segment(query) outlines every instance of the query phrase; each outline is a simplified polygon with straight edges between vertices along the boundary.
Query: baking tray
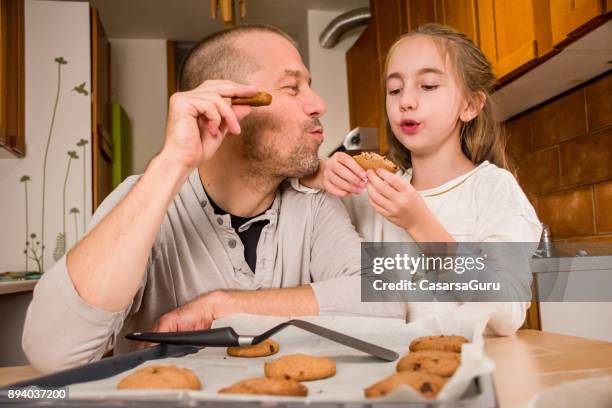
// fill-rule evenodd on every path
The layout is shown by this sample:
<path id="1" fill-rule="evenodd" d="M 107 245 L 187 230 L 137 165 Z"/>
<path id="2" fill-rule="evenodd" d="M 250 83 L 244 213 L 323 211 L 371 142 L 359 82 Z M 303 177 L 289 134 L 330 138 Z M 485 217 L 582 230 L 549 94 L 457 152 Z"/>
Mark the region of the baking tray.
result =
<path id="1" fill-rule="evenodd" d="M 176 400 L 123 399 L 114 397 L 107 400 L 84 399 L 46 400 L 16 400 L 8 398 L 8 389 L 35 387 L 47 388 L 64 387 L 70 385 L 110 377 L 133 368 L 146 361 L 170 357 L 179 357 L 197 352 L 202 348 L 190 346 L 160 345 L 153 347 L 104 359 L 99 361 L 56 373 L 17 383 L 0 388 L 0 405 L 8 404 L 21 407 L 32 406 L 45 406 L 82 407 L 93 407 L 97 408 L 106 407 L 197 407 L 271 407 L 286 408 L 302 406 L 338 408 L 340 407 L 361 408 L 421 407 L 461 407 L 498 408 L 498 404 L 492 379 L 490 375 L 476 377 L 460 400 L 452 402 L 428 402 L 424 403 L 386 402 L 311 402 L 305 403 L 293 402 L 249 401 L 207 401 L 188 399 Z"/>

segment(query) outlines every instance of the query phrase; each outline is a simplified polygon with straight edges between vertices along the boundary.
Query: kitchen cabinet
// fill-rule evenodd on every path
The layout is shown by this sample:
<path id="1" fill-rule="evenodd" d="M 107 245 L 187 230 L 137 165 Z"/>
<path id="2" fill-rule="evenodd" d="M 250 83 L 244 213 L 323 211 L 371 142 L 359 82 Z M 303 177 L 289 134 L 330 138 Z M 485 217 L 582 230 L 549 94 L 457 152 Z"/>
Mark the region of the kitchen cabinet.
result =
<path id="1" fill-rule="evenodd" d="M 405 21 L 407 22 L 406 31 L 411 31 L 422 25 L 433 22 L 436 22 L 436 0 L 406 0 L 406 16 Z"/>
<path id="2" fill-rule="evenodd" d="M 476 0 L 409 0 L 404 2 L 406 6 L 404 11 L 406 15 L 404 19 L 408 25 L 404 27 L 405 31 L 411 31 L 424 24 L 434 22 L 447 25 L 459 31 L 464 33 L 473 41 L 477 44 L 479 43 L 477 21 Z"/>
<path id="3" fill-rule="evenodd" d="M 570 40 L 575 31 L 583 27 L 604 13 L 604 2 L 600 0 L 550 0 L 550 10 L 551 22 L 552 40 L 553 46 L 557 46 L 565 41 Z M 608 3 L 608 11 L 610 6 Z"/>
<path id="4" fill-rule="evenodd" d="M 386 140 L 382 135 L 381 131 L 384 121 L 381 120 L 383 113 L 383 96 L 381 71 L 375 26 L 369 25 L 351 48 L 347 52 L 346 56 L 350 114 L 350 127 L 368 127 L 379 128 L 380 150 L 384 152 L 387 148 Z"/>
<path id="5" fill-rule="evenodd" d="M 113 146 L 111 133 L 110 88 L 110 43 L 101 24 L 97 10 L 92 7 L 91 14 L 92 92 L 92 146 L 93 206 L 93 211 L 112 190 L 112 174 Z"/>
<path id="6" fill-rule="evenodd" d="M 381 54 L 385 55 L 392 44 L 401 34 L 411 31 L 425 24 L 434 22 L 450 26 L 465 34 L 478 45 L 478 34 L 476 0 L 372 0 L 371 7 L 374 21 L 382 22 L 376 25 L 378 38 Z"/>
<path id="7" fill-rule="evenodd" d="M 381 74 L 384 67 L 385 59 L 390 47 L 403 32 L 407 31 L 405 26 L 406 22 L 403 16 L 406 16 L 404 7 L 405 1 L 399 0 L 373 0 L 371 3 L 371 12 L 373 21 L 377 22 L 380 21 L 380 24 L 374 24 L 376 31 L 376 39 L 378 50 Z"/>
<path id="8" fill-rule="evenodd" d="M 480 47 L 492 64 L 493 70 L 498 78 L 502 78 L 510 74 L 515 74 L 533 66 L 537 60 L 552 51 L 552 39 L 549 6 L 548 1 L 536 0 L 477 0 Z"/>
<path id="9" fill-rule="evenodd" d="M 436 22 L 450 26 L 467 35 L 474 43 L 479 44 L 479 40 L 477 23 L 476 0 L 436 0 Z"/>
<path id="10" fill-rule="evenodd" d="M 388 149 L 385 126 L 383 101 L 385 92 L 385 78 L 384 67 L 387 54 L 391 46 L 402 33 L 406 31 L 406 2 L 402 0 L 371 0 L 371 6 L 372 20 L 375 22 L 379 21 L 384 23 L 376 23 L 371 26 L 375 29 L 365 34 L 363 41 L 371 43 L 366 52 L 370 55 L 370 60 L 375 59 L 378 63 L 378 73 L 372 72 L 367 74 L 377 81 L 370 87 L 364 87 L 363 81 L 359 81 L 361 92 L 375 92 L 376 98 L 371 98 L 368 104 L 362 107 L 361 112 L 356 113 L 357 120 L 354 125 L 351 119 L 351 128 L 358 126 L 378 128 L 379 138 L 379 152 L 386 153 Z M 359 66 L 359 61 L 365 61 L 357 56 L 353 62 L 353 66 Z M 360 92 L 356 92 L 355 99 L 356 103 L 363 99 L 359 96 Z M 368 120 L 363 122 L 359 119 L 363 113 Z M 357 48 L 361 45 L 358 39 Z M 352 88 L 349 84 L 349 94 Z M 373 109 L 378 110 L 373 113 Z"/>
<path id="11" fill-rule="evenodd" d="M 24 0 L 0 0 L 0 146 L 16 156 L 22 158 L 25 154 L 25 124 L 24 120 L 25 98 L 24 25 Z"/>

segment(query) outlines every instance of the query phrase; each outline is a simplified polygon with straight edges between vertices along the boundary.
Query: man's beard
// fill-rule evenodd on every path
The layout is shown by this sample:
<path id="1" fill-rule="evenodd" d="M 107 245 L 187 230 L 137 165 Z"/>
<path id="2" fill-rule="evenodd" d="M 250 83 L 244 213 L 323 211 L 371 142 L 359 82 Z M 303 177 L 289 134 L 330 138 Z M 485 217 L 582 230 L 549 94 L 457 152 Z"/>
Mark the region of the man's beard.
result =
<path id="1" fill-rule="evenodd" d="M 304 137 L 305 142 L 296 144 L 287 157 L 282 157 L 280 152 L 274 143 L 266 143 L 263 134 L 276 134 L 278 138 L 288 137 L 293 139 L 296 135 L 282 134 L 282 127 L 271 115 L 262 113 L 252 113 L 240 122 L 241 129 L 242 149 L 243 158 L 249 162 L 252 169 L 257 175 L 284 178 L 294 177 L 298 178 L 310 176 L 316 173 L 319 163 L 317 155 L 319 144 L 309 138 L 306 138 L 308 132 L 322 126 L 319 120 L 315 118 L 305 123 L 302 127 L 302 133 L 297 137 Z"/>

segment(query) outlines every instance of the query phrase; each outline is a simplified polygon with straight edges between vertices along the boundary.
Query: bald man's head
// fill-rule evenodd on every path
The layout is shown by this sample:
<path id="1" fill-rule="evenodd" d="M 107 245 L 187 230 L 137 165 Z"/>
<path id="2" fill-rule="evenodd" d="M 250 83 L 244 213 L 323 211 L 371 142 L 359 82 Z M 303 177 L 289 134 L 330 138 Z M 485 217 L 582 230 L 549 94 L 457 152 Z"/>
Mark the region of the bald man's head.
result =
<path id="1" fill-rule="evenodd" d="M 224 30 L 204 38 L 192 47 L 182 65 L 179 80 L 179 91 L 187 91 L 195 88 L 205 81 L 216 79 L 230 80 L 243 83 L 245 78 L 248 74 L 256 71 L 260 68 L 252 53 L 248 51 L 247 47 L 240 45 L 238 39 L 250 33 L 256 32 L 276 34 L 285 38 L 295 46 L 296 44 L 290 36 L 281 30 L 271 25 L 245 25 Z"/>

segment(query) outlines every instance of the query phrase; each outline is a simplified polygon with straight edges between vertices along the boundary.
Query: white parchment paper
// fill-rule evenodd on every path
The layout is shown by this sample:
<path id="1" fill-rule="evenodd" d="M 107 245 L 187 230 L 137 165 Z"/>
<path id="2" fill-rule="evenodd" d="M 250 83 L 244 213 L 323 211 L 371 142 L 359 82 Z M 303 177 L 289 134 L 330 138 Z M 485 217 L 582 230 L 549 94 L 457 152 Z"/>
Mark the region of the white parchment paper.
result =
<path id="1" fill-rule="evenodd" d="M 395 373 L 396 362 L 385 362 L 355 350 L 294 327 L 289 327 L 272 336 L 280 345 L 280 352 L 270 357 L 248 359 L 227 356 L 225 348 L 206 348 L 193 355 L 149 361 L 138 367 L 110 378 L 70 386 L 70 396 L 76 398 L 117 398 L 187 400 L 222 400 L 263 401 L 267 400 L 332 401 L 365 401 L 363 389 Z M 460 399 L 474 377 L 493 372 L 494 364 L 484 353 L 482 334 L 493 309 L 482 304 L 461 305 L 445 315 L 430 317 L 408 324 L 398 319 L 359 317 L 323 316 L 300 318 L 393 350 L 402 356 L 407 353 L 409 344 L 414 338 L 427 335 L 454 334 L 465 336 L 472 342 L 463 346 L 461 365 L 439 394 L 437 400 L 446 401 Z M 304 382 L 310 391 L 307 397 L 246 396 L 218 394 L 218 390 L 244 379 L 264 376 L 264 362 L 276 359 L 285 354 L 301 353 L 328 357 L 336 361 L 337 371 L 335 376 L 324 380 Z M 197 374 L 204 388 L 200 391 L 120 391 L 115 388 L 119 381 L 133 371 L 150 364 L 172 364 L 190 369 Z M 214 327 L 232 326 L 240 335 L 258 335 L 287 318 L 247 315 L 237 315 L 215 321 Z M 409 386 L 402 386 L 393 393 L 378 400 L 411 401 L 426 401 Z"/>

